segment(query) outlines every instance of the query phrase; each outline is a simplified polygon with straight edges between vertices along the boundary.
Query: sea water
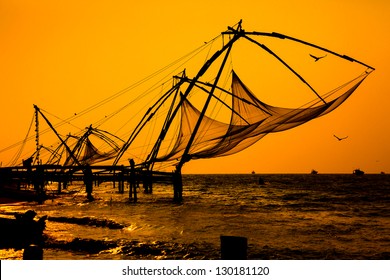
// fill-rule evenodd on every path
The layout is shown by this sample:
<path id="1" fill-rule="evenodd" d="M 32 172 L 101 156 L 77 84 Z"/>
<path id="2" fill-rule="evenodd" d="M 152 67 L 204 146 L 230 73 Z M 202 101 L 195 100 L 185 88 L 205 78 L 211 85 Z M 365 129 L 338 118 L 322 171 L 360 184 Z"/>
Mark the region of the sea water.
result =
<path id="1" fill-rule="evenodd" d="M 88 203 L 83 185 L 70 185 L 62 194 L 46 201 L 40 205 L 34 202 L 28 202 L 0 205 L 0 215 L 8 216 L 31 209 L 37 211 L 37 217 L 47 216 L 45 235 L 44 259 L 123 259 L 220 259 L 220 236 L 238 236 L 248 238 L 248 259 L 390 259 L 390 176 L 383 174 L 367 174 L 360 176 L 349 174 L 230 174 L 226 175 L 183 175 L 184 192 L 182 204 L 174 203 L 172 186 L 154 184 L 153 194 L 145 194 L 139 189 L 137 204 L 129 201 L 127 185 L 124 193 L 119 193 L 111 182 L 94 187 L 94 201 Z M 0 251 L 0 259 L 22 259 L 22 250 L 4 249 Z M 57 186 L 48 186 L 49 191 L 55 191 Z"/>

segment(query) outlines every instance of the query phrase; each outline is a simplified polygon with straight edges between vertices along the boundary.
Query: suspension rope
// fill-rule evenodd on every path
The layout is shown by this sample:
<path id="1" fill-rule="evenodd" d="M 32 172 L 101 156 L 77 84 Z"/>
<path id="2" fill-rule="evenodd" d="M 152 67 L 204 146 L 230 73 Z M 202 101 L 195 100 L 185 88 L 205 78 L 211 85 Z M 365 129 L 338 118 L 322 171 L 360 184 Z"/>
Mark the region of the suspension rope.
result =
<path id="1" fill-rule="evenodd" d="M 17 153 L 15 155 L 13 159 L 8 165 L 11 166 L 16 165 L 16 162 L 19 160 L 26 143 L 28 139 L 32 126 L 34 122 L 35 116 L 33 116 L 31 121 L 30 124 L 28 131 L 25 138 L 22 142 L 21 146 Z"/>

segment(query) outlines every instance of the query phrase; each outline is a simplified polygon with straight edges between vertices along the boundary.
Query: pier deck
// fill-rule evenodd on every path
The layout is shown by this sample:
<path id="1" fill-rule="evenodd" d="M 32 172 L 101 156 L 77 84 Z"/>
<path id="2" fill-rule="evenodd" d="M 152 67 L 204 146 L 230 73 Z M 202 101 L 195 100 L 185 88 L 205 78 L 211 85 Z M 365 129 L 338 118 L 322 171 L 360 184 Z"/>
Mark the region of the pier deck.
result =
<path id="1" fill-rule="evenodd" d="M 137 198 L 136 193 L 138 188 L 141 184 L 146 193 L 151 193 L 153 184 L 155 183 L 173 185 L 174 189 L 174 199 L 177 199 L 177 190 L 181 199 L 181 186 L 176 187 L 177 181 L 174 173 L 170 172 L 152 171 L 136 168 L 132 169 L 127 166 L 112 166 L 108 165 L 92 166 L 72 166 L 50 165 L 36 165 L 27 167 L 22 166 L 12 167 L 4 167 L 0 168 L 0 196 L 2 196 L 6 190 L 12 189 L 20 191 L 20 195 L 22 195 L 23 186 L 33 185 L 36 193 L 44 193 L 44 186 L 48 183 L 58 183 L 58 193 L 70 183 L 79 182 L 84 183 L 88 193 L 88 182 L 98 187 L 102 182 L 113 182 L 114 186 L 118 186 L 119 192 L 124 192 L 124 183 L 127 181 L 132 189 L 129 194 L 129 198 L 136 202 Z"/>

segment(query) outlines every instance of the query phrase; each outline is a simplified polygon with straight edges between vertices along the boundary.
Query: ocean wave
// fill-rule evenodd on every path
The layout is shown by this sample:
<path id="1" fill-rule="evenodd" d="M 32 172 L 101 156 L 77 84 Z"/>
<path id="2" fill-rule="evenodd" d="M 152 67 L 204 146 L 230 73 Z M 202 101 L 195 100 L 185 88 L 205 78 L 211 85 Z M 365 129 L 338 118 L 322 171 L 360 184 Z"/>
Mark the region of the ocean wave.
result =
<path id="1" fill-rule="evenodd" d="M 197 242 L 186 244 L 162 241 L 142 242 L 137 240 L 131 241 L 113 241 L 75 238 L 71 241 L 47 240 L 45 244 L 45 250 L 58 250 L 74 252 L 76 254 L 87 254 L 90 259 L 116 259 L 159 260 L 163 259 L 168 260 L 216 260 L 221 259 L 220 249 L 206 242 Z M 289 248 L 266 246 L 259 247 L 252 244 L 248 244 L 248 252 L 247 259 L 252 260 L 341 260 L 357 259 L 386 260 L 390 258 L 390 251 L 378 252 L 371 252 L 364 254 L 357 252 L 349 252 L 335 248 L 329 248 L 324 250 L 320 250 L 305 248 Z"/>
<path id="2" fill-rule="evenodd" d="M 47 220 L 53 222 L 68 223 L 80 225 L 84 225 L 98 227 L 106 227 L 110 229 L 122 229 L 128 226 L 124 225 L 111 220 L 104 219 L 100 219 L 89 217 L 80 217 L 82 218 L 74 217 L 48 217 Z"/>
<path id="3" fill-rule="evenodd" d="M 131 241 L 114 241 L 87 239 L 75 238 L 70 241 L 57 240 L 50 238 L 48 238 L 45 243 L 45 249 L 51 249 L 76 252 L 77 253 L 90 254 L 94 254 L 97 256 L 90 256 L 99 260 L 99 256 L 105 260 L 107 255 L 117 255 L 121 259 L 196 259 L 219 259 L 219 253 L 217 249 L 212 250 L 209 243 L 199 243 L 183 244 L 171 242 L 153 241 L 155 242 L 142 242 L 137 240 Z"/>

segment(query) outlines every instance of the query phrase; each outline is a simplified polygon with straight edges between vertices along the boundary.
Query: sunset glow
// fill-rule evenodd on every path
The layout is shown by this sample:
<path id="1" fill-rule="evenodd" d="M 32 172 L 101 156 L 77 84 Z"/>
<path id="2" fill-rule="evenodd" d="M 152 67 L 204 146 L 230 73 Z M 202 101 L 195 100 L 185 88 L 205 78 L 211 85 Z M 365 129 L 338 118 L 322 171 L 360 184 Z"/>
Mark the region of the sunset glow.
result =
<path id="1" fill-rule="evenodd" d="M 110 1 L 46 1 L 3 1 L 0 5 L 0 66 L 2 101 L 0 129 L 0 161 L 3 167 L 10 162 L 19 148 L 7 148 L 24 139 L 32 120 L 34 103 L 50 113 L 49 117 L 54 122 L 74 116 L 110 97 L 119 94 L 139 81 L 202 45 L 242 19 L 244 29 L 250 31 L 278 32 L 317 44 L 357 59 L 372 66 L 376 69 L 349 99 L 332 113 L 296 128 L 273 135 L 268 135 L 249 148 L 237 154 L 216 159 L 191 161 L 184 166 L 183 173 L 307 173 L 314 168 L 321 173 L 350 173 L 358 167 L 368 173 L 390 172 L 390 120 L 387 109 L 390 104 L 388 78 L 390 59 L 389 50 L 390 2 L 382 0 L 364 1 L 310 1 L 306 0 L 269 2 L 259 1 L 199 1 L 195 2 L 171 1 L 158 2 Z M 71 125 L 77 128 L 84 128 L 108 116 L 126 104 L 131 97 L 124 94 L 117 102 L 110 103 L 110 107 L 79 119 Z M 118 129 L 133 118 L 130 114 L 111 127 Z M 343 75 L 345 71 L 341 68 L 329 68 L 329 73 L 336 77 Z M 267 90 L 267 83 L 260 85 L 250 85 L 251 89 Z M 251 60 L 237 66 L 247 67 L 249 72 L 245 74 L 250 78 Z M 274 100 L 269 95 L 269 101 L 284 103 L 291 100 Z M 278 80 L 267 80 L 269 84 L 283 84 Z M 333 135 L 349 137 L 339 142 Z M 60 132 L 67 135 L 72 126 Z"/>

